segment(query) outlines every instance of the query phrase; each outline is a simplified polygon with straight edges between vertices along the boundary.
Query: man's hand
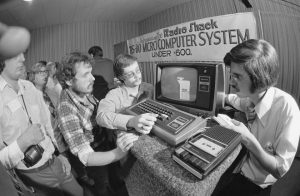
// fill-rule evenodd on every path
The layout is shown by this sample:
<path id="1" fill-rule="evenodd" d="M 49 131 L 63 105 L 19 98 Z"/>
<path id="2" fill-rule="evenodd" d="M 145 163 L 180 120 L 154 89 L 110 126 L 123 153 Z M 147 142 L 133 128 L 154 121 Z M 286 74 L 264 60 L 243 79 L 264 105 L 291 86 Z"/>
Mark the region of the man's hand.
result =
<path id="1" fill-rule="evenodd" d="M 45 139 L 45 136 L 41 128 L 41 125 L 39 124 L 33 124 L 29 126 L 26 131 L 22 133 L 22 135 L 18 137 L 17 142 L 22 152 L 25 152 L 28 147 L 32 145 L 35 145 L 39 143 Z"/>
<path id="2" fill-rule="evenodd" d="M 232 119 L 231 118 L 231 122 L 235 125 L 221 125 L 224 126 L 226 128 L 233 130 L 241 134 L 242 138 L 242 142 L 248 149 L 248 145 L 249 147 L 251 140 L 252 142 L 254 138 L 255 140 L 255 137 L 243 123 L 239 121 Z"/>
<path id="3" fill-rule="evenodd" d="M 69 176 L 71 172 L 71 166 L 68 160 L 65 156 L 61 155 L 60 155 L 56 158 L 59 158 L 62 164 L 63 170 L 66 175 Z"/>
<path id="4" fill-rule="evenodd" d="M 151 130 L 154 124 L 157 119 L 156 119 L 158 115 L 156 114 L 150 113 L 146 113 L 134 117 L 129 120 L 127 124 L 127 127 L 130 127 L 135 128 L 136 131 L 142 133 L 142 134 L 146 134 L 150 133 Z"/>
<path id="5" fill-rule="evenodd" d="M 133 145 L 136 140 L 138 140 L 139 136 L 136 135 L 132 133 L 130 133 L 122 132 L 118 134 L 117 142 L 117 146 L 124 152 L 128 151 Z"/>

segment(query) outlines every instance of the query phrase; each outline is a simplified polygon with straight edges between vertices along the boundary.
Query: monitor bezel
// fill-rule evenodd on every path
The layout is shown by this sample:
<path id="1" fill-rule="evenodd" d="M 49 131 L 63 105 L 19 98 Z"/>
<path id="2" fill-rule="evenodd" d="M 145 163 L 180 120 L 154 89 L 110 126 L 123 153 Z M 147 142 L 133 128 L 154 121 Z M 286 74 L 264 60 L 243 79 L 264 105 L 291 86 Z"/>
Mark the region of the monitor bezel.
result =
<path id="1" fill-rule="evenodd" d="M 155 83 L 155 91 L 154 96 L 156 101 L 166 103 L 190 113 L 197 115 L 201 113 L 208 113 L 214 115 L 216 112 L 216 108 L 222 107 L 224 106 L 225 88 L 224 79 L 225 81 L 225 65 L 221 62 L 212 62 L 202 61 L 200 62 L 165 62 L 156 64 Z M 199 83 L 198 81 L 199 77 L 199 73 L 200 67 L 202 68 L 205 67 L 215 67 L 216 73 L 215 71 L 215 76 L 213 85 L 211 86 L 211 90 L 213 93 L 208 107 L 204 108 L 205 107 L 199 107 L 196 103 L 199 98 L 196 94 L 196 101 L 179 101 L 170 99 L 162 96 L 161 93 L 161 87 L 159 86 L 161 81 L 161 72 L 162 68 L 167 67 L 188 67 L 193 68 L 197 70 L 197 90 L 199 87 Z"/>

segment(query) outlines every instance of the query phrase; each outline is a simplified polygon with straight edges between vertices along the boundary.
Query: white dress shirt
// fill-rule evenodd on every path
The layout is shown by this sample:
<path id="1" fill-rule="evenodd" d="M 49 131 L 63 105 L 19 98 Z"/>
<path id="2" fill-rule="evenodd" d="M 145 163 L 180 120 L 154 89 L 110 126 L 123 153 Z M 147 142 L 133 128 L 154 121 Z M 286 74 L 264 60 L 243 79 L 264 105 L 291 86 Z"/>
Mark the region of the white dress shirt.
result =
<path id="1" fill-rule="evenodd" d="M 52 142 L 53 140 L 55 143 L 53 131 L 51 124 L 49 111 L 43 99 L 42 95 L 34 86 L 31 82 L 21 79 L 18 81 L 19 87 L 19 91 L 17 94 L 5 80 L 1 75 L 0 77 L 0 160 L 3 165 L 8 168 L 16 167 L 16 168 L 25 170 L 27 169 L 36 168 L 42 165 L 51 158 L 54 151 L 54 146 Z M 31 118 L 32 122 L 41 124 L 42 129 L 45 135 L 45 139 L 40 144 L 44 151 L 43 155 L 40 161 L 32 167 L 28 168 L 23 164 L 22 160 L 24 156 L 17 143 L 17 138 L 29 127 L 29 118 Z M 23 105 L 25 101 L 26 107 Z M 8 145 L 7 147 L 4 143 Z"/>
<path id="2" fill-rule="evenodd" d="M 254 107 L 257 114 L 257 117 L 251 126 L 250 131 L 256 138 L 264 150 L 274 156 L 277 161 L 277 170 L 282 177 L 289 169 L 295 156 L 297 150 L 300 133 L 300 115 L 299 108 L 294 98 L 285 92 L 275 87 L 271 87 L 267 91 L 262 100 Z M 253 182 L 263 188 L 276 182 L 276 179 L 267 171 L 261 166 L 250 152 L 250 156 L 246 160 L 242 166 L 241 173 Z M 231 94 L 228 97 L 228 101 L 238 110 L 245 111 L 250 99 L 244 98 L 239 98 L 237 95 Z"/>

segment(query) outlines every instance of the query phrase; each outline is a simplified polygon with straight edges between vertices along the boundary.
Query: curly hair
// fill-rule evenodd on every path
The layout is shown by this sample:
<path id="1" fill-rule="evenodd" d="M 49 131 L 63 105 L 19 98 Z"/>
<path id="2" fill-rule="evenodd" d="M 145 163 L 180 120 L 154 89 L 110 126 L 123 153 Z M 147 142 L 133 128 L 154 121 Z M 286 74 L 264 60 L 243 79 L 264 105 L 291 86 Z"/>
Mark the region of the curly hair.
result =
<path id="1" fill-rule="evenodd" d="M 223 60 L 226 66 L 230 66 L 231 62 L 238 64 L 243 67 L 243 68 L 249 76 L 252 84 L 251 85 L 250 90 L 253 94 L 257 90 L 272 86 L 276 84 L 279 77 L 279 65 L 278 56 L 276 51 L 274 47 L 268 42 L 262 39 L 258 40 L 254 39 L 250 39 L 232 48 L 230 52 L 226 54 Z"/>
<path id="2" fill-rule="evenodd" d="M 65 89 L 69 87 L 69 86 L 67 83 L 67 81 L 69 81 L 73 79 L 75 77 L 76 73 L 75 65 L 78 63 L 82 62 L 87 63 L 93 65 L 94 63 L 93 59 L 87 55 L 84 54 L 80 52 L 73 52 L 64 57 L 59 67 L 59 69 L 57 72 L 57 77 L 59 82 L 62 86 L 63 89 Z"/>

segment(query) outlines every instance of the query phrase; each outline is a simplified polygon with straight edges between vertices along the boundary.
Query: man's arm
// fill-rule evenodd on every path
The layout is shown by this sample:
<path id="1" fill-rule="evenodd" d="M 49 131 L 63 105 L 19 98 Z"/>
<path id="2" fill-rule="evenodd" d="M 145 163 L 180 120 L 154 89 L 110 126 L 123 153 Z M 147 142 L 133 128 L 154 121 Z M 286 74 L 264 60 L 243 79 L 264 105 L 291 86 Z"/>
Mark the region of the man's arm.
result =
<path id="1" fill-rule="evenodd" d="M 138 140 L 138 136 L 134 134 L 122 132 L 122 133 L 118 135 L 117 142 L 117 148 L 114 149 L 106 152 L 93 152 L 88 155 L 88 159 L 87 164 L 89 166 L 97 166 L 106 165 L 119 160 L 123 158 L 123 157 L 127 155 L 128 151 L 133 145 L 136 140 Z"/>
<path id="2" fill-rule="evenodd" d="M 24 157 L 24 153 L 28 147 L 32 145 L 37 144 L 43 140 L 44 140 L 44 134 L 42 133 L 41 126 L 38 124 L 29 125 L 27 129 L 14 141 L 10 143 L 4 140 L 2 131 L 6 129 L 5 124 L 5 122 L 3 122 L 3 103 L 2 96 L 3 96 L 1 93 L 0 100 L 0 160 L 4 166 L 8 168 L 12 168 L 16 166 Z"/>
<path id="3" fill-rule="evenodd" d="M 97 120 L 98 125 L 106 127 L 110 129 L 115 129 L 126 130 L 129 128 L 133 128 L 137 131 L 143 134 L 148 134 L 151 130 L 156 120 L 157 115 L 148 113 L 143 114 L 136 116 L 121 114 L 117 112 L 120 111 L 121 107 L 121 98 L 119 98 L 117 93 L 115 93 L 118 89 L 109 92 L 105 98 L 101 100 L 98 107 L 97 116 L 96 120 Z"/>
<path id="4" fill-rule="evenodd" d="M 119 90 L 120 89 L 116 89 L 109 91 L 105 98 L 100 101 L 98 108 L 96 120 L 99 125 L 107 128 L 112 129 L 127 130 L 127 129 L 126 125 L 129 120 L 135 116 L 130 115 L 120 114 L 119 111 L 121 108 L 121 101 L 118 95 L 119 94 L 115 92 Z"/>
<path id="5" fill-rule="evenodd" d="M 22 133 L 20 137 L 15 141 L 10 144 L 8 144 L 4 141 L 3 140 L 1 130 L 0 131 L 0 143 L 1 141 L 0 148 L 1 148 L 0 153 L 0 160 L 4 166 L 8 168 L 12 168 L 16 166 L 20 161 L 24 159 L 24 153 L 27 149 L 29 146 L 37 144 L 43 140 L 44 140 L 44 135 L 41 130 L 40 125 L 36 124 L 33 124 L 28 127 L 26 131 Z"/>
<path id="6" fill-rule="evenodd" d="M 231 129 L 242 134 L 242 142 L 245 146 L 260 164 L 262 167 L 276 178 L 282 177 L 289 169 L 295 156 L 297 150 L 299 138 L 299 130 L 296 125 L 297 125 L 297 121 L 300 117 L 299 115 L 290 116 L 285 122 L 285 124 L 280 131 L 280 135 L 278 135 L 276 143 L 269 147 L 275 147 L 274 152 L 268 152 L 263 148 L 259 142 L 243 123 L 233 120 L 231 121 L 235 124 L 232 126 L 225 126 L 226 128 Z M 271 131 L 276 131 L 275 129 Z"/>
<path id="7" fill-rule="evenodd" d="M 88 140 L 85 136 L 80 124 L 80 119 L 74 114 L 74 110 L 70 107 L 66 105 L 61 105 L 59 108 L 59 125 L 66 141 L 67 142 L 72 153 L 77 156 L 82 163 L 87 166 L 99 166 L 108 164 L 119 160 L 125 156 L 127 152 L 123 152 L 119 147 L 110 151 L 104 152 L 96 152 L 92 149 Z M 131 143 L 137 139 L 136 136 L 128 137 L 126 142 Z"/>

